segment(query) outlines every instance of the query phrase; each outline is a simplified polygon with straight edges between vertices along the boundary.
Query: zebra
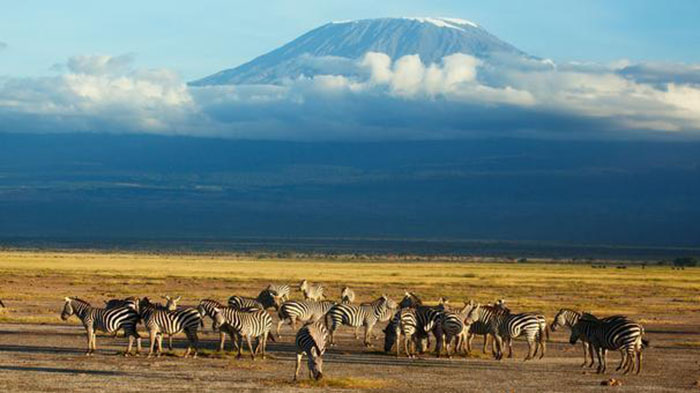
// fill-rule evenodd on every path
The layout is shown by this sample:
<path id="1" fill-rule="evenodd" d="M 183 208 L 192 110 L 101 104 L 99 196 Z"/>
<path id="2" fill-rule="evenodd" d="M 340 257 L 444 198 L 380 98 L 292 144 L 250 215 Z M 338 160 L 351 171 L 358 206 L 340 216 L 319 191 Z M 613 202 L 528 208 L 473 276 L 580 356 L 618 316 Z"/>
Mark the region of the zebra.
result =
<path id="1" fill-rule="evenodd" d="M 391 317 L 393 312 L 396 308 L 397 304 L 385 295 L 383 295 L 373 302 L 359 305 L 343 304 L 338 304 L 330 308 L 326 316 L 326 323 L 329 328 L 331 346 L 335 345 L 334 334 L 337 329 L 342 325 L 346 325 L 356 327 L 365 326 L 365 335 L 364 342 L 365 346 L 371 346 L 370 337 L 372 329 L 377 322 L 388 321 Z"/>
<path id="2" fill-rule="evenodd" d="M 213 308 L 214 318 L 217 326 L 220 330 L 229 334 L 233 340 L 238 339 L 238 351 L 237 358 L 242 358 L 242 340 L 245 336 L 253 361 L 256 354 L 261 349 L 262 359 L 266 359 L 266 348 L 268 335 L 274 342 L 274 338 L 269 334 L 272 326 L 272 319 L 266 310 L 241 311 L 232 307 L 217 308 Z M 253 349 L 251 339 L 256 338 L 260 341 L 254 351 Z"/>
<path id="3" fill-rule="evenodd" d="M 571 330 L 581 317 L 583 313 L 578 311 L 562 308 L 556 314 L 550 328 L 554 332 L 560 327 L 565 326 Z M 595 363 L 593 348 L 589 344 L 586 335 L 579 336 L 583 349 L 583 362 L 581 367 L 592 367 Z M 590 364 L 588 364 L 588 358 L 590 354 Z"/>
<path id="4" fill-rule="evenodd" d="M 394 316 L 384 330 L 385 334 L 385 352 L 389 352 L 395 343 L 396 345 L 396 357 L 400 357 L 400 348 L 401 336 L 404 335 L 404 351 L 407 357 L 412 358 L 415 356 L 416 342 L 420 339 L 416 311 L 414 308 L 407 307 L 399 310 Z"/>
<path id="5" fill-rule="evenodd" d="M 524 334 L 528 343 L 529 350 L 525 360 L 529 360 L 533 358 L 537 350 L 536 346 L 542 344 L 544 337 L 541 321 L 535 313 L 527 313 L 513 314 L 504 308 L 498 307 L 481 306 L 477 304 L 470 310 L 465 319 L 466 325 L 471 325 L 476 322 L 480 321 L 486 324 L 488 333 L 494 337 L 496 345 L 496 349 L 495 358 L 499 360 L 503 359 L 503 342 L 504 338 L 509 350 L 508 358 L 513 356 L 512 345 L 512 340 Z M 541 353 L 540 357 L 544 356 L 544 348 Z"/>
<path id="6" fill-rule="evenodd" d="M 571 328 L 570 344 L 574 345 L 580 337 L 585 337 L 589 344 L 597 355 L 598 363 L 597 373 L 604 373 L 607 368 L 607 350 L 620 350 L 622 355 L 617 371 L 623 369 L 625 374 L 636 369 L 636 374 L 641 373 L 642 363 L 642 349 L 649 346 L 649 341 L 643 338 L 644 329 L 640 324 L 633 321 L 624 316 L 616 316 L 600 319 L 588 313 L 583 313 L 579 319 Z"/>
<path id="7" fill-rule="evenodd" d="M 324 287 L 320 284 L 309 284 L 305 278 L 299 285 L 299 290 L 303 293 L 305 300 L 314 300 L 319 301 L 325 299 L 324 291 Z"/>
<path id="8" fill-rule="evenodd" d="M 133 308 L 128 306 L 115 307 L 109 309 L 92 307 L 89 303 L 76 297 L 64 297 L 65 304 L 61 314 L 61 319 L 65 321 L 73 315 L 76 315 L 81 321 L 86 330 L 88 345 L 86 355 L 91 356 L 96 349 L 96 331 L 102 331 L 110 334 L 123 329 L 129 341 L 125 356 L 131 355 L 134 339 L 137 344 L 137 350 L 136 355 L 138 356 L 141 351 L 141 339 L 136 329 L 139 318 L 137 311 Z"/>
<path id="9" fill-rule="evenodd" d="M 429 333 L 433 332 L 437 323 L 438 323 L 440 314 L 445 310 L 445 304 L 440 304 L 435 306 L 430 306 L 420 305 L 415 307 L 419 337 L 421 340 L 421 353 L 424 352 L 427 347 L 430 347 L 430 337 Z M 426 342 L 422 343 L 424 339 Z"/>
<path id="10" fill-rule="evenodd" d="M 278 338 L 281 337 L 280 332 L 281 327 L 284 322 L 288 321 L 293 330 L 296 330 L 296 321 L 304 322 L 315 321 L 324 317 L 330 308 L 338 303 L 331 301 L 321 301 L 305 300 L 301 301 L 293 300 L 282 303 L 278 311 L 278 322 L 276 331 Z"/>
<path id="11" fill-rule="evenodd" d="M 1 299 L 0 302 L 0 308 L 5 308 L 5 306 L 3 302 L 2 301 Z"/>
<path id="12" fill-rule="evenodd" d="M 198 345 L 199 340 L 197 333 L 199 326 L 203 324 L 202 316 L 198 310 L 194 308 L 179 308 L 173 311 L 160 307 L 153 303 L 146 297 L 141 300 L 139 304 L 139 312 L 145 326 L 149 333 L 150 341 L 150 348 L 148 356 L 151 357 L 154 352 L 154 347 L 157 342 L 157 349 L 156 356 L 160 356 L 162 352 L 162 337 L 164 333 L 170 336 L 184 331 L 188 339 L 188 347 L 183 357 L 188 357 L 194 348 L 193 357 L 197 357 Z"/>
<path id="13" fill-rule="evenodd" d="M 436 338 L 436 357 L 440 358 L 442 346 L 445 348 L 448 358 L 451 358 L 450 349 L 450 345 L 454 337 L 455 341 L 455 352 L 459 351 L 463 341 L 465 329 L 464 318 L 461 314 L 449 311 L 444 311 L 439 314 L 433 331 Z"/>
<path id="14" fill-rule="evenodd" d="M 323 379 L 322 365 L 323 367 L 323 355 L 325 351 L 326 343 L 328 336 L 328 331 L 323 321 L 319 320 L 304 325 L 296 334 L 295 342 L 297 357 L 294 378 L 296 382 L 301 365 L 302 359 L 305 353 L 308 358 L 308 366 L 310 377 L 316 380 Z"/>
<path id="15" fill-rule="evenodd" d="M 223 351 L 225 343 L 226 338 L 226 334 L 218 328 L 215 316 L 214 310 L 218 308 L 219 309 L 223 309 L 227 306 L 213 299 L 204 299 L 199 302 L 198 309 L 203 318 L 207 316 L 212 319 L 212 331 L 219 331 L 220 340 L 219 351 Z M 236 339 L 232 339 L 233 344 L 236 350 L 238 349 L 238 343 Z"/>
<path id="16" fill-rule="evenodd" d="M 231 296 L 228 300 L 229 306 L 239 309 L 261 309 L 263 310 L 271 308 L 278 310 L 279 308 L 280 298 L 278 294 L 268 289 L 265 289 L 260 292 L 256 298 L 237 296 Z"/>
<path id="17" fill-rule="evenodd" d="M 355 299 L 355 295 L 354 291 L 347 286 L 344 286 L 341 292 L 340 299 L 342 304 L 348 304 L 353 303 Z"/>
<path id="18" fill-rule="evenodd" d="M 131 307 L 138 311 L 138 305 L 140 298 L 131 296 L 133 297 L 129 297 L 121 299 L 111 299 L 105 302 L 105 308 L 108 309 L 118 307 L 125 307 L 123 306 Z"/>
<path id="19" fill-rule="evenodd" d="M 555 331 L 560 327 L 565 326 L 571 330 L 573 327 L 579 320 L 584 313 L 570 309 L 562 308 L 557 312 L 551 325 L 550 326 L 551 331 Z M 587 338 L 583 333 L 578 337 L 582 344 L 583 350 L 583 362 L 580 367 L 592 367 L 595 363 L 595 355 L 593 347 L 589 345 Z M 605 318 L 601 318 L 602 321 L 609 321 L 626 317 L 617 315 Z M 622 349 L 621 353 L 623 360 L 627 353 Z M 587 361 L 590 356 L 590 363 Z"/>
<path id="20" fill-rule="evenodd" d="M 289 300 L 290 290 L 290 286 L 287 284 L 269 284 L 266 289 L 272 293 L 276 294 L 277 297 L 283 302 Z"/>

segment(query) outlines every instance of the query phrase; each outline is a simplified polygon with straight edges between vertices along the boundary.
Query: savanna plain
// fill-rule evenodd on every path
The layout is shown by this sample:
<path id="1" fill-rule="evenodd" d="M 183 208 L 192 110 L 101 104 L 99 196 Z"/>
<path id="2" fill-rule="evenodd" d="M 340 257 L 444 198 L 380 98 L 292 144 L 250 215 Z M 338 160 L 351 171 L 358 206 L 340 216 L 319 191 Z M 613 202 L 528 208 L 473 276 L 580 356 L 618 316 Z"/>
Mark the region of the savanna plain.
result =
<path id="1" fill-rule="evenodd" d="M 700 269 L 675 270 L 668 266 L 629 264 L 624 269 L 608 264 L 608 268 L 594 268 L 588 263 L 553 263 L 545 261 L 518 263 L 497 260 L 468 262 L 367 260 L 258 258 L 230 255 L 175 255 L 139 253 L 0 251 L 0 297 L 6 307 L 0 309 L 0 391 L 77 391 L 307 391 L 311 390 L 540 392 L 605 391 L 650 392 L 700 391 Z M 218 333 L 212 332 L 209 320 L 201 331 L 199 358 L 181 358 L 187 343 L 184 335 L 176 336 L 174 350 L 159 358 L 123 357 L 126 339 L 98 335 L 98 350 L 92 358 L 83 355 L 86 345 L 84 329 L 75 317 L 64 323 L 59 316 L 65 296 L 77 296 L 97 305 L 110 298 L 133 296 L 159 298 L 163 295 L 182 296 L 182 305 L 196 305 L 200 299 L 213 298 L 225 303 L 230 295 L 254 296 L 270 283 L 291 283 L 293 300 L 302 297 L 295 287 L 302 279 L 325 284 L 328 295 L 336 298 L 345 284 L 354 289 L 360 301 L 369 301 L 385 294 L 397 301 L 410 289 L 432 304 L 442 295 L 457 306 L 470 299 L 485 303 L 503 297 L 514 311 L 542 311 L 550 320 L 561 307 L 590 311 L 598 315 L 625 314 L 643 324 L 652 346 L 644 350 L 644 368 L 641 375 L 623 375 L 614 371 L 620 354 L 609 354 L 609 374 L 601 375 L 582 367 L 581 347 L 568 345 L 569 333 L 566 329 L 552 333 L 544 359 L 523 362 L 527 344 L 517 340 L 514 358 L 497 361 L 481 352 L 481 337 L 476 337 L 473 355 L 437 359 L 429 352 L 414 360 L 383 353 L 382 326 L 375 327 L 374 347 L 365 349 L 348 328 L 341 329 L 338 345 L 328 350 L 324 359 L 324 379 L 318 382 L 308 381 L 304 362 L 300 382 L 292 382 L 294 363 L 294 332 L 286 324 L 282 330 L 282 338 L 268 344 L 269 358 L 253 361 L 248 357 L 239 360 L 227 352 L 218 352 Z M 622 385 L 613 387 L 600 385 L 610 377 L 621 381 Z"/>

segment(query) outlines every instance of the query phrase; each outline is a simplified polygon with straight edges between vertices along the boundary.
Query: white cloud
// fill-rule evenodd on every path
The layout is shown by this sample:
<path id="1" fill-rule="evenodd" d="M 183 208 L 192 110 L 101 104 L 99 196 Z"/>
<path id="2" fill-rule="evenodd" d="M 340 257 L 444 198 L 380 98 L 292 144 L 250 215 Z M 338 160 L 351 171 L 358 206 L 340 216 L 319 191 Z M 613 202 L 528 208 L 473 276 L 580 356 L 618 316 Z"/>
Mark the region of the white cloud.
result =
<path id="1" fill-rule="evenodd" d="M 627 60 L 608 65 L 574 63 L 552 66 L 540 61 L 528 61 L 525 65 L 504 58 L 498 68 L 465 54 L 448 55 L 438 64 L 423 64 L 417 56 L 406 56 L 395 61 L 381 53 L 369 53 L 356 61 L 335 58 L 301 59 L 298 63 L 316 70 L 331 70 L 326 74 L 289 80 L 282 86 L 266 85 L 187 87 L 177 74 L 167 69 L 146 70 L 135 68 L 131 56 L 80 56 L 69 59 L 61 68 L 66 71 L 58 76 L 39 78 L 11 78 L 0 81 L 0 132 L 121 132 L 201 135 L 259 139 L 331 140 L 336 139 L 406 139 L 457 138 L 473 135 L 555 135 L 563 137 L 631 135 L 643 136 L 671 131 L 690 136 L 698 136 L 700 129 L 700 89 L 694 81 L 697 65 L 680 65 L 676 70 L 670 65 L 631 64 Z"/>

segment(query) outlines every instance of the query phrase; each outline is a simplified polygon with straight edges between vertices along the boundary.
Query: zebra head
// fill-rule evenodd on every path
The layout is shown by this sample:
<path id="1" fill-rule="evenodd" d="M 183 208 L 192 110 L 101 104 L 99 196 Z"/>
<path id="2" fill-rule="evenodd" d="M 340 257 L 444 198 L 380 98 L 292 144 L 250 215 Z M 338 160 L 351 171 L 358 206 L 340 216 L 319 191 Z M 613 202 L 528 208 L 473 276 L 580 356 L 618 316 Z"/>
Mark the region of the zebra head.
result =
<path id="1" fill-rule="evenodd" d="M 311 348 L 310 355 L 308 358 L 308 367 L 312 376 L 316 380 L 320 380 L 323 378 L 323 374 L 322 370 L 323 366 L 323 350 L 319 350 L 317 346 L 315 345 Z"/>
<path id="2" fill-rule="evenodd" d="M 550 326 L 550 330 L 554 332 L 561 326 L 567 326 L 572 327 L 573 325 L 570 320 L 567 316 L 573 310 L 560 309 L 555 316 L 551 325 Z"/>
<path id="3" fill-rule="evenodd" d="M 177 305 L 180 300 L 181 300 L 181 296 L 176 297 L 178 298 L 173 299 L 169 296 L 166 295 L 162 298 L 166 300 L 166 303 L 165 308 L 170 311 L 174 311 L 177 309 Z"/>
<path id="4" fill-rule="evenodd" d="M 221 311 L 218 307 L 214 307 L 212 311 L 212 319 L 214 320 L 213 327 L 215 330 L 218 329 L 227 322 L 225 317 Z"/>
<path id="5" fill-rule="evenodd" d="M 64 307 L 61 314 L 61 319 L 65 321 L 66 320 L 71 316 L 74 315 L 75 311 L 72 305 L 72 300 L 69 296 L 64 298 L 65 302 Z"/>
<path id="6" fill-rule="evenodd" d="M 464 311 L 466 312 L 464 322 L 466 326 L 470 326 L 474 323 L 480 320 L 481 314 L 481 308 L 480 304 L 470 301 L 470 303 L 466 304 Z"/>
<path id="7" fill-rule="evenodd" d="M 383 331 L 385 333 L 384 348 L 384 352 L 390 352 L 397 340 L 396 327 L 396 323 L 395 317 L 385 328 Z"/>

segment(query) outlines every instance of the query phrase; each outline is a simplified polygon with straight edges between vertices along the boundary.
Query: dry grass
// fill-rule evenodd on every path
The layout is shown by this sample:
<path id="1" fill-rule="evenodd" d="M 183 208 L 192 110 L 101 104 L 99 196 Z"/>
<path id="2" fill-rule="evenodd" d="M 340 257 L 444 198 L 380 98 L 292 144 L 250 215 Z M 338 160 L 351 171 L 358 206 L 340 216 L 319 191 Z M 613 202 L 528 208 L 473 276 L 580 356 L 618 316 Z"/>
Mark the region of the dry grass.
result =
<path id="1" fill-rule="evenodd" d="M 311 379 L 302 379 L 296 382 L 280 381 L 281 385 L 289 385 L 302 388 L 325 388 L 354 389 L 379 389 L 391 386 L 391 381 L 384 379 L 376 379 L 355 377 L 333 378 L 326 377 L 318 381 Z"/>
<path id="2" fill-rule="evenodd" d="M 134 295 L 157 297 L 166 293 L 183 295 L 186 303 L 193 303 L 206 296 L 223 300 L 233 294 L 254 295 L 269 282 L 286 282 L 294 284 L 305 278 L 315 282 L 323 282 L 329 289 L 329 294 L 334 298 L 345 283 L 352 286 L 362 300 L 372 299 L 384 293 L 398 299 L 405 290 L 413 290 L 430 302 L 444 295 L 456 305 L 469 298 L 486 303 L 504 297 L 515 310 L 540 310 L 552 315 L 559 307 L 569 307 L 601 314 L 622 313 L 639 316 L 656 323 L 672 324 L 685 313 L 697 311 L 697 303 L 700 298 L 700 269 L 689 269 L 679 272 L 665 266 L 642 267 L 638 266 L 622 269 L 593 269 L 588 265 L 541 263 L 392 262 L 382 261 L 354 262 L 280 259 L 262 260 L 226 256 L 67 252 L 0 252 L 0 270 L 5 280 L 0 296 L 9 306 L 12 311 L 0 313 L 0 320 L 22 322 L 58 322 L 55 318 L 62 297 L 68 295 L 81 296 L 97 304 L 107 298 Z M 24 310 L 12 310 L 12 301 L 54 301 L 50 307 L 38 307 L 29 314 Z M 664 315 L 664 321 L 654 320 L 661 311 Z"/>

